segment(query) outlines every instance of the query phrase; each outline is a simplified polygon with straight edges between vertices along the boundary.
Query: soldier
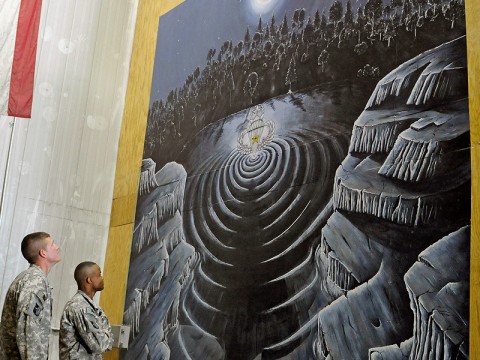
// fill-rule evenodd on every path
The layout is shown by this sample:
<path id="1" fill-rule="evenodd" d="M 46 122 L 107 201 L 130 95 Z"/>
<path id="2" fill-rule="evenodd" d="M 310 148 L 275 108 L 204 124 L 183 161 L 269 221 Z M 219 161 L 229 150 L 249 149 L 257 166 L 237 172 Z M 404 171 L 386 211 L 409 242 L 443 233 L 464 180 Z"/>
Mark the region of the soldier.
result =
<path id="1" fill-rule="evenodd" d="M 60 323 L 60 359 L 102 359 L 102 353 L 111 350 L 112 344 L 114 339 L 108 319 L 101 308 L 93 302 L 93 298 L 96 292 L 104 289 L 104 283 L 100 268 L 96 263 L 88 261 L 79 264 L 74 271 L 74 277 L 78 286 L 78 292 L 66 303 Z"/>
<path id="2" fill-rule="evenodd" d="M 51 290 L 46 276 L 54 265 L 61 260 L 59 247 L 55 244 L 50 235 L 44 232 L 37 232 L 25 236 L 21 244 L 22 255 L 30 263 L 30 267 L 18 275 L 7 291 L 2 314 L 0 330 L 1 359 L 16 360 L 14 359 L 33 360 L 48 359 L 49 339 L 51 325 L 52 307 Z"/>

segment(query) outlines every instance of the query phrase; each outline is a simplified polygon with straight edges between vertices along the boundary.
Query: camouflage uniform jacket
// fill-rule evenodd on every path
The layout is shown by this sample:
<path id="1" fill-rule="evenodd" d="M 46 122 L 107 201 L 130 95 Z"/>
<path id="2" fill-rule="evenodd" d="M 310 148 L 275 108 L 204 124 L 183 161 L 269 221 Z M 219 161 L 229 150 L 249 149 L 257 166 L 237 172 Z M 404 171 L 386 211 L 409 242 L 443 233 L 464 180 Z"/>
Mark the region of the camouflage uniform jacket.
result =
<path id="1" fill-rule="evenodd" d="M 45 273 L 39 266 L 31 264 L 28 269 L 19 274 L 10 286 L 7 292 L 2 313 L 0 332 L 1 354 L 2 359 L 14 360 L 17 359 L 32 360 L 48 359 L 49 340 L 52 310 L 51 290 Z"/>
<path id="2" fill-rule="evenodd" d="M 83 291 L 79 290 L 66 304 L 63 313 L 60 324 L 60 359 L 103 359 L 101 354 L 111 349 L 113 341 L 113 336 L 108 319 L 101 308 L 94 303 Z"/>

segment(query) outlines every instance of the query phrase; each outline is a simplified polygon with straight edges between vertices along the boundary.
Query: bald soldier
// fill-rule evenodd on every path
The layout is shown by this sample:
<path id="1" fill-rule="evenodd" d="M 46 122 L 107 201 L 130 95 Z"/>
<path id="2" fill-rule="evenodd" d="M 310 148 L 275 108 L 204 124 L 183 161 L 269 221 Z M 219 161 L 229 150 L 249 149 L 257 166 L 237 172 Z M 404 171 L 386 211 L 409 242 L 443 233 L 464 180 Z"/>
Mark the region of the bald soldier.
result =
<path id="1" fill-rule="evenodd" d="M 100 268 L 96 263 L 88 261 L 79 264 L 74 271 L 74 277 L 77 283 L 78 289 L 77 293 L 69 300 L 65 306 L 60 324 L 60 360 L 75 359 L 103 359 L 101 354 L 111 349 L 113 341 L 113 336 L 109 322 L 106 316 L 101 308 L 93 302 L 93 298 L 96 292 L 104 289 L 104 283 Z"/>
<path id="2" fill-rule="evenodd" d="M 53 266 L 61 260 L 59 247 L 55 244 L 50 235 L 44 232 L 35 232 L 24 237 L 21 244 L 22 255 L 30 263 L 30 267 L 18 275 L 8 289 L 3 308 L 0 329 L 0 358 L 11 360 L 21 359 L 36 360 L 48 359 L 49 345 L 49 338 L 51 325 L 52 307 L 51 290 L 47 279 L 47 275 Z"/>

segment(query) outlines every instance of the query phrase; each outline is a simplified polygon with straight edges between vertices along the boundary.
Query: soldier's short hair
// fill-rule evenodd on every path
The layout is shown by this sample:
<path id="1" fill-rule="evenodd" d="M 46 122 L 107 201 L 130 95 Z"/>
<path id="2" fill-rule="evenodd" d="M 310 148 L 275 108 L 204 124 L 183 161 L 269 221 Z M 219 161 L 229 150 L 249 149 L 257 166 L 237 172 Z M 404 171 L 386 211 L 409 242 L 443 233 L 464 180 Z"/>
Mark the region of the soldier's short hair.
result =
<path id="1" fill-rule="evenodd" d="M 89 261 L 85 261 L 77 265 L 74 272 L 74 277 L 76 282 L 79 287 L 85 282 L 88 276 L 90 276 L 90 269 L 94 266 L 98 266 L 95 262 Z"/>
<path id="2" fill-rule="evenodd" d="M 46 244 L 45 239 L 51 237 L 49 233 L 43 232 L 35 232 L 25 236 L 22 241 L 21 246 L 21 251 L 24 258 L 31 264 L 35 263 L 39 255 L 39 251 L 46 248 Z"/>

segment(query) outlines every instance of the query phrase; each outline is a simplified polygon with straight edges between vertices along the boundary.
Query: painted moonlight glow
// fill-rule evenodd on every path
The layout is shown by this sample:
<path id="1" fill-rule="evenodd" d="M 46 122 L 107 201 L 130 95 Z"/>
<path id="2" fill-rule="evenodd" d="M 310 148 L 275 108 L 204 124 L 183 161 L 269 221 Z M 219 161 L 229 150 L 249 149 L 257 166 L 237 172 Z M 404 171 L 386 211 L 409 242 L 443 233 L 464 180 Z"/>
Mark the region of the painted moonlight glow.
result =
<path id="1" fill-rule="evenodd" d="M 271 11 L 278 1 L 276 0 L 250 0 L 250 5 L 252 9 L 256 14 L 261 15 L 262 15 Z"/>

